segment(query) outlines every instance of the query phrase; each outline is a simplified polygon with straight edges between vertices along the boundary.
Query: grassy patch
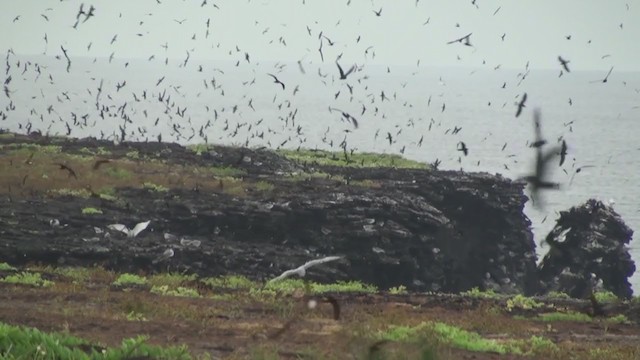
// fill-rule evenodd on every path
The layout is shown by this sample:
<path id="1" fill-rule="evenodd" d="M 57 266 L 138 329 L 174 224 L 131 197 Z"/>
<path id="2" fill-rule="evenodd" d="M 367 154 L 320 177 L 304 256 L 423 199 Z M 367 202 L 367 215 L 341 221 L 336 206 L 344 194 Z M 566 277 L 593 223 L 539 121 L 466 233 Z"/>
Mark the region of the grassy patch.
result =
<path id="1" fill-rule="evenodd" d="M 507 311 L 511 311 L 515 309 L 529 310 L 542 307 L 544 304 L 536 301 L 533 299 L 519 294 L 507 300 Z"/>
<path id="2" fill-rule="evenodd" d="M 407 159 L 395 154 L 359 153 L 355 153 L 345 158 L 344 152 L 333 152 L 318 150 L 305 149 L 295 150 L 280 149 L 275 152 L 293 161 L 308 163 L 314 163 L 320 165 L 340 166 L 361 167 L 384 167 L 405 168 L 428 169 L 431 167 L 427 164 Z"/>
<path id="3" fill-rule="evenodd" d="M 0 271 L 15 271 L 18 270 L 14 267 L 5 262 L 1 262 L 0 265 Z"/>
<path id="4" fill-rule="evenodd" d="M 118 359 L 133 358 L 192 359 L 185 346 L 164 348 L 147 344 L 148 337 L 141 336 L 131 339 L 125 339 L 119 348 L 105 348 L 82 339 L 65 334 L 55 333 L 47 333 L 31 328 L 16 326 L 0 323 L 0 353 L 3 359 L 13 360 L 22 359 L 76 359 L 81 360 L 88 359 Z"/>
<path id="5" fill-rule="evenodd" d="M 0 145 L 0 149 L 7 150 L 11 153 L 28 154 L 32 153 L 43 154 L 57 154 L 61 153 L 62 147 L 57 145 L 41 145 L 33 144 L 17 143 L 12 144 L 6 144 Z"/>
<path id="6" fill-rule="evenodd" d="M 404 342 L 418 342 L 424 339 L 435 338 L 440 343 L 457 348 L 474 352 L 489 352 L 501 354 L 508 354 L 527 355 L 535 353 L 548 353 L 557 351 L 558 347 L 551 341 L 542 337 L 534 336 L 528 339 L 509 339 L 500 341 L 493 339 L 487 339 L 475 332 L 471 332 L 458 327 L 439 322 L 423 322 L 415 326 L 391 326 L 386 330 L 378 333 L 378 338 L 386 340 Z"/>
<path id="7" fill-rule="evenodd" d="M 563 292 L 553 291 L 552 291 L 547 294 L 548 299 L 549 298 L 556 299 L 570 299 L 571 297 L 567 294 Z"/>
<path id="8" fill-rule="evenodd" d="M 228 177 L 232 178 L 239 177 L 246 175 L 246 171 L 242 169 L 231 167 L 211 167 L 210 172 L 213 176 L 217 177 L 221 177 L 223 178 Z"/>
<path id="9" fill-rule="evenodd" d="M 155 294 L 172 296 L 189 297 L 198 297 L 200 296 L 197 290 L 185 287 L 179 286 L 175 288 L 171 288 L 167 285 L 161 285 L 157 286 L 153 286 L 150 291 Z"/>
<path id="10" fill-rule="evenodd" d="M 337 283 L 329 284 L 322 284 L 311 282 L 306 283 L 300 279 L 285 279 L 285 280 L 269 283 L 264 287 L 267 289 L 282 293 L 292 293 L 297 290 L 305 289 L 317 294 L 321 293 L 334 292 L 372 293 L 378 292 L 375 286 L 364 284 L 358 281 L 338 281 Z"/>
<path id="11" fill-rule="evenodd" d="M 159 185 L 149 182 L 145 182 L 144 184 L 143 182 L 143 187 L 152 191 L 159 192 L 167 192 L 169 189 L 161 185 Z"/>
<path id="12" fill-rule="evenodd" d="M 613 293 L 609 291 L 599 291 L 594 293 L 597 302 L 599 303 L 614 302 L 619 300 L 617 296 Z"/>
<path id="13" fill-rule="evenodd" d="M 120 275 L 119 275 L 117 279 L 113 282 L 113 285 L 117 286 L 138 285 L 145 285 L 149 282 L 146 278 L 133 274 L 125 273 Z"/>
<path id="14" fill-rule="evenodd" d="M 470 290 L 461 293 L 461 295 L 476 298 L 495 299 L 499 298 L 499 295 L 494 291 L 490 289 L 488 290 L 482 291 L 477 287 L 475 287 Z"/>
<path id="15" fill-rule="evenodd" d="M 64 276 L 71 279 L 75 283 L 83 283 L 90 279 L 91 275 L 91 269 L 87 268 L 79 267 L 62 267 L 60 268 L 56 268 L 51 270 L 51 272 Z"/>
<path id="16" fill-rule="evenodd" d="M 60 189 L 54 189 L 50 191 L 51 194 L 59 196 L 68 196 L 84 198 L 88 198 L 92 195 L 91 194 L 88 190 L 80 188 L 78 189 L 71 189 L 64 188 Z"/>
<path id="17" fill-rule="evenodd" d="M 184 284 L 184 283 L 193 281 L 197 278 L 197 274 L 186 275 L 178 273 L 162 273 L 153 275 L 149 279 L 149 283 L 153 286 L 162 286 L 177 287 Z"/>
<path id="18" fill-rule="evenodd" d="M 388 290 L 390 294 L 399 295 L 406 294 L 408 293 L 406 287 L 403 285 L 399 285 L 401 286 L 393 287 Z"/>
<path id="19" fill-rule="evenodd" d="M 125 169 L 120 168 L 116 167 L 107 167 L 105 171 L 106 174 L 111 177 L 122 180 L 126 180 L 130 179 L 133 175 L 131 172 Z"/>
<path id="20" fill-rule="evenodd" d="M 190 150 L 195 153 L 199 156 L 206 152 L 207 152 L 213 147 L 207 144 L 194 144 L 192 145 L 188 145 L 186 149 Z"/>
<path id="21" fill-rule="evenodd" d="M 588 315 L 582 313 L 572 312 L 568 312 L 564 313 L 560 312 L 553 312 L 551 313 L 545 313 L 537 315 L 537 319 L 542 321 L 549 322 L 563 321 L 584 322 L 590 322 L 594 320 Z"/>
<path id="22" fill-rule="evenodd" d="M 87 207 L 82 209 L 82 214 L 88 215 L 95 214 L 103 214 L 103 211 L 100 209 L 95 208 L 91 207 Z"/>
<path id="23" fill-rule="evenodd" d="M 259 181 L 254 184 L 253 185 L 256 190 L 263 192 L 267 192 L 272 191 L 275 189 L 275 185 L 269 182 L 260 180 L 262 181 Z"/>
<path id="24" fill-rule="evenodd" d="M 239 289 L 245 289 L 258 288 L 259 284 L 243 276 L 235 275 L 227 275 L 219 277 L 211 278 L 205 278 L 200 281 L 214 288 Z"/>
<path id="25" fill-rule="evenodd" d="M 47 287 L 55 284 L 51 281 L 43 279 L 42 278 L 40 273 L 20 272 L 20 273 L 8 276 L 1 280 L 0 281 L 7 283 L 16 284 L 21 284 L 34 286 L 39 287 Z"/>

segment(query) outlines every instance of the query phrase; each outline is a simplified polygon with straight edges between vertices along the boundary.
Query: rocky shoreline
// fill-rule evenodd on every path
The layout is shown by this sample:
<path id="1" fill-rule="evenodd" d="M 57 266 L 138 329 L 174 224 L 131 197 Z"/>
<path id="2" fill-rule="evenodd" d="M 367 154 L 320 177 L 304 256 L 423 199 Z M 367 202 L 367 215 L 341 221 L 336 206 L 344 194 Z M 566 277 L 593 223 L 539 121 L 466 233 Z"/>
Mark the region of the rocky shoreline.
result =
<path id="1" fill-rule="evenodd" d="M 32 262 L 71 265 L 99 265 L 122 272 L 149 272 L 162 271 L 193 272 L 205 277 L 236 273 L 264 281 L 311 259 L 328 255 L 342 255 L 344 260 L 308 271 L 309 278 L 318 281 L 358 280 L 384 288 L 402 285 L 413 291 L 461 292 L 475 287 L 507 293 L 537 294 L 567 289 L 553 284 L 567 266 L 565 257 L 547 257 L 542 270 L 537 269 L 534 243 L 529 220 L 523 213 L 525 184 L 491 174 L 436 170 L 426 165 L 416 169 L 390 165 L 383 167 L 346 155 L 304 151 L 305 157 L 288 152 L 216 146 L 188 148 L 169 143 L 114 143 L 92 139 L 72 139 L 0 134 L 0 161 L 4 172 L 0 177 L 0 260 L 19 265 Z M 581 234 L 599 227 L 589 227 L 588 222 L 605 223 L 610 231 L 590 238 L 592 242 L 575 245 L 586 249 L 572 264 L 584 258 L 594 265 L 598 259 L 589 248 L 597 241 L 599 253 L 623 253 L 623 272 L 583 265 L 585 270 L 598 274 L 604 288 L 626 298 L 632 294 L 627 279 L 636 268 L 625 250 L 632 233 L 610 208 L 582 221 Z M 134 238 L 107 229 L 108 224 L 121 223 L 133 228 L 136 223 L 150 220 L 149 227 Z M 61 162 L 75 171 L 74 176 L 57 166 Z M 173 250 L 173 257 L 160 260 L 167 249 Z M 586 295 L 585 291 L 574 291 L 574 296 Z M 95 170 L 97 160 L 105 160 Z"/>

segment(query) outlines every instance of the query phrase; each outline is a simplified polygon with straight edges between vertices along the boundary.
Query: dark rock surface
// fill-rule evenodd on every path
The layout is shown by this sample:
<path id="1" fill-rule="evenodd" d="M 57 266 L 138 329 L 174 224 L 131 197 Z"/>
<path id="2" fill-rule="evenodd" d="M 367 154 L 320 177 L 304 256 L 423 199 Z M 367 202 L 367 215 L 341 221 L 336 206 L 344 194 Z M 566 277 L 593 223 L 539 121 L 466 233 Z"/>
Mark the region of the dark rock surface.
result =
<path id="1" fill-rule="evenodd" d="M 601 287 L 623 298 L 631 298 L 632 292 L 628 279 L 635 272 L 635 265 L 628 251 L 628 245 L 631 240 L 633 232 L 613 209 L 599 201 L 591 199 L 584 204 L 561 213 L 556 225 L 545 239 L 550 246 L 550 250 L 540 265 L 539 275 L 542 288 L 546 291 L 562 291 L 574 297 L 583 298 L 588 297 L 594 287 Z"/>
<path id="2" fill-rule="evenodd" d="M 100 265 L 120 271 L 190 271 L 205 276 L 240 274 L 256 279 L 268 279 L 315 258 L 331 255 L 344 255 L 344 260 L 310 269 L 307 276 L 315 281 L 358 280 L 385 288 L 402 285 L 411 290 L 454 292 L 469 290 L 474 287 L 529 294 L 540 293 L 534 244 L 529 221 L 522 211 L 527 198 L 523 194 L 524 184 L 491 174 L 409 169 L 337 167 L 296 163 L 268 150 L 216 147 L 199 155 L 176 144 L 128 143 L 118 145 L 93 139 L 57 141 L 64 153 L 82 153 L 81 149 L 100 147 L 109 151 L 110 166 L 118 166 L 118 160 L 134 149 L 145 159 L 160 159 L 164 163 L 233 166 L 244 170 L 243 182 L 268 182 L 271 190 L 257 191 L 249 186 L 244 193 L 234 195 L 220 191 L 177 188 L 165 192 L 131 187 L 116 189 L 116 200 L 94 197 L 51 196 L 33 191 L 22 197 L 0 195 L 0 260 L 15 264 L 34 262 L 73 265 Z M 132 239 L 122 233 L 106 229 L 108 224 L 121 223 L 130 226 L 151 219 L 150 227 Z M 52 139 L 20 137 L 10 142 L 34 142 L 44 145 L 53 143 Z M 545 266 L 541 271 L 546 277 L 543 283 L 548 284 L 555 267 Z M 102 214 L 83 215 L 81 209 L 88 207 L 102 209 Z M 292 173 L 326 174 L 322 176 L 298 178 L 285 176 Z M 162 261 L 154 261 L 170 247 L 175 256 Z M 605 280 L 610 284 L 630 268 L 626 264 L 625 271 Z M 51 219 L 58 219 L 61 226 L 50 226 Z M 629 285 L 614 284 L 618 292 Z"/>

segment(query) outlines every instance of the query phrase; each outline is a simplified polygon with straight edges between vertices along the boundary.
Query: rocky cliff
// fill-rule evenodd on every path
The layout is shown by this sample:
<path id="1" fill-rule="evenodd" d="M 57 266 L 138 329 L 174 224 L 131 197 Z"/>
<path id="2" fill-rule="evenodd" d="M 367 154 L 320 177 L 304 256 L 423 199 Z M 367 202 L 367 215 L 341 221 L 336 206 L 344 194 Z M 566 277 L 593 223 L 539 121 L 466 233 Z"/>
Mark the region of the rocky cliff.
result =
<path id="1" fill-rule="evenodd" d="M 507 292 L 537 293 L 541 290 L 536 267 L 535 246 L 527 217 L 523 213 L 523 184 L 490 174 L 435 170 L 425 165 L 418 169 L 395 166 L 395 157 L 390 164 L 377 164 L 374 155 L 364 158 L 346 155 L 341 166 L 334 165 L 342 155 L 311 152 L 300 153 L 224 147 L 186 148 L 174 144 L 136 143 L 114 145 L 106 141 L 14 137 L 1 139 L 4 176 L 0 176 L 4 193 L 0 198 L 0 260 L 12 263 L 36 262 L 75 265 L 97 264 L 123 271 L 192 271 L 201 275 L 240 274 L 264 280 L 319 256 L 342 255 L 344 260 L 310 270 L 307 277 L 319 281 L 358 280 L 385 288 L 404 284 L 410 290 L 456 292 L 476 287 Z M 107 229 L 108 224 L 121 223 L 129 227 L 150 219 L 150 226 L 133 239 L 123 233 Z M 75 169 L 78 177 L 52 166 L 59 160 Z M 163 260 L 160 255 L 172 248 L 173 256 Z M 110 160 L 97 169 L 95 159 Z M 123 183 L 124 171 L 134 174 Z M 96 189 L 111 184 L 107 193 Z"/>

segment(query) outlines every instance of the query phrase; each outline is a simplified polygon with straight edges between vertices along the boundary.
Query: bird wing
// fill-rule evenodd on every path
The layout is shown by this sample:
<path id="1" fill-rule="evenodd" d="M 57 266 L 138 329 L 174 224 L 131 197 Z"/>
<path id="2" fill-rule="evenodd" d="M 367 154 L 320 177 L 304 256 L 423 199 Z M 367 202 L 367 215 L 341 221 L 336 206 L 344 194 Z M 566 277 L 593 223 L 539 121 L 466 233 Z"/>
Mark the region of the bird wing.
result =
<path id="1" fill-rule="evenodd" d="M 343 257 L 337 256 L 329 256 L 319 259 L 317 259 L 306 262 L 302 267 L 305 270 L 313 266 L 332 261 L 338 260 L 342 258 Z"/>
<path id="2" fill-rule="evenodd" d="M 137 234 L 146 229 L 148 226 L 150 222 L 150 219 L 149 221 L 138 223 L 131 231 L 133 237 L 137 236 Z"/>
<path id="3" fill-rule="evenodd" d="M 290 269 L 292 270 L 287 270 L 285 271 L 280 275 L 279 276 L 268 281 L 268 283 L 270 283 L 282 280 L 296 273 L 298 269 Z"/>
<path id="4" fill-rule="evenodd" d="M 108 225 L 107 228 L 112 230 L 119 231 L 124 232 L 122 233 L 128 234 L 129 232 L 129 230 L 126 225 L 120 224 L 110 224 L 112 225 Z"/>
<path id="5" fill-rule="evenodd" d="M 343 70 L 337 61 L 336 60 L 336 64 L 339 70 L 340 76 L 341 78 L 345 77 L 345 74 Z"/>

